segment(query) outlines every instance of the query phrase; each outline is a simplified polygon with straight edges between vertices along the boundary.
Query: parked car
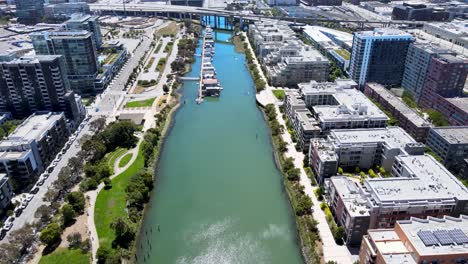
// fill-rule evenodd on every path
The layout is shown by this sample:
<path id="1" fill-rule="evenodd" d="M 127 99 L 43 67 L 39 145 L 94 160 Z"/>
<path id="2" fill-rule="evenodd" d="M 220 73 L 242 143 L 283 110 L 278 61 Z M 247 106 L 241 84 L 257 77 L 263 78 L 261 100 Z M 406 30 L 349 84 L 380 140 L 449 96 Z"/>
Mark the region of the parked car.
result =
<path id="1" fill-rule="evenodd" d="M 13 224 L 13 222 L 6 222 L 4 225 L 3 229 L 7 231 L 8 231 L 12 228 Z"/>
<path id="2" fill-rule="evenodd" d="M 52 173 L 52 171 L 53 171 L 55 166 L 50 166 L 47 170 L 48 173 Z"/>
<path id="3" fill-rule="evenodd" d="M 30 192 L 30 196 L 25 199 L 28 199 L 30 197 L 30 200 L 29 201 L 33 198 L 34 194 L 37 194 L 39 190 L 39 187 L 37 187 L 33 188 Z"/>
<path id="4" fill-rule="evenodd" d="M 0 241 L 4 239 L 6 235 L 7 231 L 2 229 L 0 232 Z"/>
<path id="5" fill-rule="evenodd" d="M 44 184 L 45 180 L 46 179 L 40 179 L 37 183 L 36 185 L 38 186 L 42 186 Z"/>
<path id="6" fill-rule="evenodd" d="M 42 175 L 44 179 L 47 179 L 49 176 L 49 174 L 47 173 L 45 173 Z"/>
<path id="7" fill-rule="evenodd" d="M 25 201 L 26 200 L 28 202 L 29 202 L 33 199 L 34 195 L 35 194 L 32 194 L 35 189 L 36 189 L 38 190 L 34 193 L 38 193 L 36 192 L 40 189 L 36 187 L 36 188 L 32 190 L 30 194 L 26 195 Z"/>
<path id="8" fill-rule="evenodd" d="M 20 208 L 23 209 L 24 209 L 28 206 L 29 202 L 25 201 L 21 204 Z"/>
<path id="9" fill-rule="evenodd" d="M 16 217 L 18 217 L 22 214 L 23 210 L 24 209 L 19 208 L 14 211 Z"/>

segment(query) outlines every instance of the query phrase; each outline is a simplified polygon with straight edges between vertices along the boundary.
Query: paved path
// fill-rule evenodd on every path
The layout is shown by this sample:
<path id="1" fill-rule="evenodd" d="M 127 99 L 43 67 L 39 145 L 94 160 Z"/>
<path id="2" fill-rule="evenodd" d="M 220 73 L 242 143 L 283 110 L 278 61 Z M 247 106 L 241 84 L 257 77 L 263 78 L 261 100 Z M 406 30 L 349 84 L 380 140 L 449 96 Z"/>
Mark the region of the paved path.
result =
<path id="1" fill-rule="evenodd" d="M 94 219 L 95 204 L 99 193 L 104 187 L 104 183 L 101 183 L 96 190 L 92 191 L 86 193 L 86 198 L 88 199 L 90 207 L 89 205 L 86 212 L 88 217 L 87 221 L 89 221 L 87 225 L 90 233 L 89 234 L 92 246 L 92 263 L 97 263 L 96 253 L 99 247 L 99 240 L 95 224 Z M 114 174 L 110 176 L 111 180 L 117 176 L 124 171 L 134 163 L 137 157 L 139 146 L 142 141 L 142 137 L 141 137 L 136 147 L 130 150 L 124 154 L 116 160 L 114 165 L 117 164 L 117 166 L 114 166 Z M 128 153 L 132 153 L 132 158 L 127 164 L 127 165 L 121 168 L 118 167 L 118 164 L 121 158 Z"/>
<path id="2" fill-rule="evenodd" d="M 346 246 L 340 246 L 335 243 L 333 236 L 326 220 L 324 212 L 320 209 L 320 203 L 315 196 L 314 191 L 317 187 L 313 187 L 311 182 L 303 168 L 303 164 L 304 154 L 296 150 L 290 134 L 286 132 L 287 133 L 282 134 L 282 138 L 288 145 L 288 149 L 284 156 L 288 157 L 292 157 L 294 161 L 295 167 L 300 168 L 300 183 L 304 188 L 304 192 L 310 197 L 313 202 L 313 218 L 318 221 L 318 228 L 323 245 L 324 257 L 325 261 L 333 260 L 339 263 L 348 264 L 352 263 L 357 260 L 357 256 L 352 256 L 350 252 Z M 261 105 L 274 104 L 277 114 L 277 119 L 280 124 L 286 127 L 285 121 L 282 117 L 279 107 L 282 103 L 275 97 L 272 91 L 274 88 L 267 84 L 264 90 L 257 94 L 257 100 Z M 249 49 L 253 56 L 253 61 L 259 71 L 260 75 L 266 83 L 266 78 L 260 67 L 255 54 L 253 51 L 249 41 L 247 41 Z M 246 38 L 245 33 L 242 33 Z"/>

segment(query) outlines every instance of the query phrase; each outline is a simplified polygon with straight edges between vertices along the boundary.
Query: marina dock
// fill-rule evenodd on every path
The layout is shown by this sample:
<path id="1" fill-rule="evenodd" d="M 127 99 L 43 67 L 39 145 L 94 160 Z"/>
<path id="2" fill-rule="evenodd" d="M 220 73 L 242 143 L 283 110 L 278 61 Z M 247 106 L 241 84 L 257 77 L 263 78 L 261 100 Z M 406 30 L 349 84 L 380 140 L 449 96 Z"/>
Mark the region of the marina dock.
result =
<path id="1" fill-rule="evenodd" d="M 214 41 L 212 35 L 213 31 L 210 26 L 207 26 L 204 35 L 203 39 L 201 59 L 200 76 L 198 96 L 196 100 L 198 104 L 202 103 L 205 96 L 219 97 L 221 92 L 222 88 L 216 76 L 216 71 L 212 63 L 213 57 L 215 52 Z"/>

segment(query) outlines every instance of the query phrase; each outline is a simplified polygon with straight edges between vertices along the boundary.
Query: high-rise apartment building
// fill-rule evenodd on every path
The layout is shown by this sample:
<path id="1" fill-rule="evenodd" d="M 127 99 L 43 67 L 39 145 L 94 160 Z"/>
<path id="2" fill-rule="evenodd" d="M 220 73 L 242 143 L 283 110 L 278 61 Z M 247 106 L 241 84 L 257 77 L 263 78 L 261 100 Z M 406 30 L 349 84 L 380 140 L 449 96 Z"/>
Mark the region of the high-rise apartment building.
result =
<path id="1" fill-rule="evenodd" d="M 411 44 L 408 49 L 402 83 L 402 87 L 409 92 L 410 92 L 416 101 L 417 102 L 420 100 L 429 70 L 429 67 L 432 61 L 432 58 L 445 54 L 450 54 L 455 55 L 452 51 L 445 49 L 433 44 L 425 43 L 420 43 L 416 42 Z"/>
<path id="2" fill-rule="evenodd" d="M 11 112 L 13 117 L 18 118 L 24 118 L 37 111 L 60 111 L 65 112 L 67 118 L 77 122 L 85 115 L 80 102 L 76 100 L 74 92 L 70 90 L 63 57 L 58 55 L 37 55 L 39 56 L 23 57 L 10 61 L 0 63 L 0 111 L 6 111 Z"/>
<path id="3" fill-rule="evenodd" d="M 44 0 L 17 0 L 15 1 L 16 5 L 16 16 L 17 16 L 20 23 L 29 24 L 35 24 L 41 21 L 41 20 L 44 15 Z"/>
<path id="4" fill-rule="evenodd" d="M 84 14 L 73 14 L 70 20 L 66 21 L 65 25 L 67 30 L 72 31 L 78 31 L 85 30 L 92 33 L 93 41 L 97 50 L 102 46 L 102 36 L 98 18 L 97 16 L 86 15 Z"/>
<path id="5" fill-rule="evenodd" d="M 451 98 L 456 97 L 461 97 L 463 94 L 463 89 L 468 73 L 468 60 L 463 59 L 449 54 L 446 54 L 431 58 L 431 60 L 422 94 L 419 103 L 423 108 L 433 108 L 433 104 L 437 101 L 437 97 Z"/>
<path id="6" fill-rule="evenodd" d="M 87 31 L 80 31 L 39 32 L 30 34 L 36 54 L 45 55 L 61 55 L 64 57 L 70 86 L 72 90 L 79 94 L 94 94 L 97 92 L 95 88 L 95 81 L 98 74 L 99 65 L 97 59 L 97 53 L 93 38 L 93 34 Z"/>
<path id="7" fill-rule="evenodd" d="M 352 79 L 358 83 L 361 88 L 367 82 L 375 82 L 391 86 L 399 86 L 402 80 L 407 50 L 410 43 L 414 41 L 413 36 L 400 30 L 385 28 L 383 29 L 374 29 L 374 31 L 369 31 L 357 32 L 354 34 L 351 58 L 350 61 L 349 73 Z"/>

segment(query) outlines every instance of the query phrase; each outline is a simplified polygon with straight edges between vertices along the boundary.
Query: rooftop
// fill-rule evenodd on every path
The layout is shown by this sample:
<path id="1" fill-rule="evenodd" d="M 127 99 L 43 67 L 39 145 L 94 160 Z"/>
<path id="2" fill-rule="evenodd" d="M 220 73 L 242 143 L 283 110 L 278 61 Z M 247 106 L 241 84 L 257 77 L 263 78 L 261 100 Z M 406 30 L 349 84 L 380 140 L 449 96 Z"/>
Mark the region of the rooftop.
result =
<path id="1" fill-rule="evenodd" d="M 437 134 L 451 144 L 468 144 L 468 126 L 451 126 L 449 127 L 436 127 L 432 128 L 433 132 L 437 133 Z"/>
<path id="2" fill-rule="evenodd" d="M 366 38 L 384 37 L 395 38 L 405 38 L 412 39 L 413 37 L 412 35 L 401 30 L 393 28 L 375 28 L 374 30 L 370 31 L 365 31 L 357 32 L 356 31 L 355 36 Z"/>
<path id="3" fill-rule="evenodd" d="M 399 127 L 388 127 L 384 128 L 360 129 L 346 129 L 332 130 L 330 136 L 338 143 L 343 144 L 364 143 L 385 142 L 390 148 L 395 149 L 404 149 L 407 144 L 418 143 L 405 131 Z"/>
<path id="4" fill-rule="evenodd" d="M 0 142 L 0 147 L 4 147 L 15 146 L 23 144 L 28 144 L 34 140 L 38 140 L 44 137 L 45 135 L 59 120 L 64 118 L 63 113 L 48 113 L 46 114 L 34 114 L 29 117 L 11 133 L 8 137 L 8 139 Z"/>
<path id="5" fill-rule="evenodd" d="M 91 37 L 92 33 L 89 32 L 85 30 L 80 30 L 78 31 L 49 31 L 32 33 L 29 35 L 34 36 L 43 36 L 46 38 L 64 38 L 62 37 L 71 38 L 78 38 Z"/>
<path id="6" fill-rule="evenodd" d="M 452 254 L 462 254 L 467 257 L 468 253 L 468 216 L 462 215 L 458 218 L 447 216 L 440 218 L 429 217 L 426 219 L 421 219 L 413 217 L 410 220 L 398 221 L 397 225 L 403 232 L 418 254 L 422 256 L 429 255 L 435 255 L 439 254 L 443 255 Z M 429 243 L 430 244 L 435 244 L 428 247 L 428 242 L 435 238 L 434 243 Z"/>
<path id="7" fill-rule="evenodd" d="M 456 98 L 445 98 L 445 100 L 446 100 L 455 106 L 459 108 L 466 113 L 468 113 L 468 97 L 458 97 Z"/>
<path id="8" fill-rule="evenodd" d="M 369 216 L 369 209 L 370 209 L 367 205 L 367 201 L 363 198 L 360 192 L 358 185 L 347 177 L 343 176 L 337 176 L 329 179 L 330 183 L 334 185 L 334 188 L 342 199 L 346 208 L 350 215 L 355 217 L 358 216 Z"/>
<path id="9" fill-rule="evenodd" d="M 382 97 L 391 105 L 395 108 L 409 120 L 414 124 L 421 127 L 432 127 L 432 124 L 419 115 L 418 113 L 406 105 L 403 101 L 398 98 L 383 86 L 379 84 L 375 83 L 368 83 L 367 86 L 377 93 Z"/>
<path id="10" fill-rule="evenodd" d="M 311 140 L 311 149 L 315 150 L 322 161 L 338 161 L 338 156 L 335 151 L 332 145 L 326 140 L 322 138 L 314 138 L 312 139 Z"/>
<path id="11" fill-rule="evenodd" d="M 319 127 L 317 122 L 313 116 L 308 109 L 305 109 L 301 110 L 299 109 L 295 111 L 297 119 L 299 120 L 303 130 L 309 131 L 312 130 L 320 130 L 320 127 Z"/>
<path id="12" fill-rule="evenodd" d="M 398 169 L 402 171 L 402 177 L 397 177 L 374 179 L 366 179 L 365 186 L 372 196 L 373 202 L 386 206 L 394 206 L 398 204 L 417 204 L 420 202 L 434 201 L 443 202 L 450 204 L 455 202 L 455 200 L 468 200 L 468 189 L 457 179 L 441 164 L 435 160 L 432 156 L 426 155 L 417 155 L 413 156 L 407 155 L 400 155 L 396 157 L 396 161 L 402 166 Z"/>
<path id="13" fill-rule="evenodd" d="M 20 58 L 15 59 L 7 62 L 3 62 L 3 64 L 7 65 L 26 64 L 35 64 L 41 62 L 46 62 L 46 61 L 50 62 L 55 60 L 61 57 L 61 55 L 36 55 L 34 56 L 24 56 Z"/>

